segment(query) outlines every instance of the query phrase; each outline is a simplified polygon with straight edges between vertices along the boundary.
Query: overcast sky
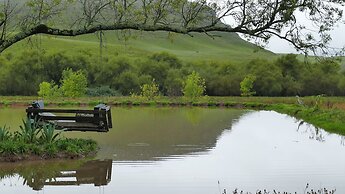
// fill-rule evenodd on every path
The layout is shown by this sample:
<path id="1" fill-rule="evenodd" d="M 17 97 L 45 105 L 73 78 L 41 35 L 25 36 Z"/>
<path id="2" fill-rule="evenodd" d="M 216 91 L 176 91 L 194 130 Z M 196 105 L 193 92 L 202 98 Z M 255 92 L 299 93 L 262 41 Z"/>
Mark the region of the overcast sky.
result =
<path id="1" fill-rule="evenodd" d="M 266 48 L 267 49 L 273 52 L 278 53 L 298 53 L 294 48 L 294 47 L 287 42 L 276 37 L 272 37 L 269 43 Z M 343 48 L 345 45 L 345 17 L 344 15 L 342 23 L 335 27 L 333 31 L 330 33 L 332 38 L 331 45 L 329 46 L 336 48 Z M 302 12 L 298 12 L 297 14 L 296 12 L 297 23 L 305 25 L 308 29 L 312 29 L 316 30 L 316 29 L 311 22 L 307 19 L 306 14 Z M 232 20 L 229 16 L 228 18 L 225 18 L 224 22 L 227 23 L 231 24 Z M 343 8 L 345 14 L 345 7 L 344 9 Z"/>
<path id="2" fill-rule="evenodd" d="M 285 41 L 275 37 L 271 39 L 269 44 L 268 44 L 266 49 L 276 53 L 297 53 L 293 46 L 292 46 L 288 43 Z M 331 43 L 331 47 L 342 48 L 345 44 L 345 25 L 343 24 L 341 24 L 331 32 L 332 41 Z"/>

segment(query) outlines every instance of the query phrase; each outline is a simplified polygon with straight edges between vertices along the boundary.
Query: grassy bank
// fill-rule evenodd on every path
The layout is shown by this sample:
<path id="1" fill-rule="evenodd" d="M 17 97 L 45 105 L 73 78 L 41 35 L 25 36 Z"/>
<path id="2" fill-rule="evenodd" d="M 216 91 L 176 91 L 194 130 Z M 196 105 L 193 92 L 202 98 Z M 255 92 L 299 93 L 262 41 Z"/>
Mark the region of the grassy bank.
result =
<path id="1" fill-rule="evenodd" d="M 60 133 L 56 133 L 54 125 L 50 124 L 46 124 L 42 126 L 35 122 L 28 120 L 23 122 L 23 124 L 18 131 L 12 133 L 5 127 L 0 127 L 0 162 L 13 162 L 25 160 L 59 159 L 72 159 L 86 157 L 95 154 L 97 147 L 97 143 L 92 140 L 79 139 L 61 138 Z"/>
<path id="2" fill-rule="evenodd" d="M 296 105 L 282 104 L 268 105 L 265 109 L 269 110 L 273 110 L 280 113 L 287 114 L 291 116 L 295 117 L 313 125 L 317 127 L 322 128 L 329 132 L 338 134 L 345 135 L 345 111 L 340 109 L 325 109 L 314 107 L 309 107 Z"/>
<path id="3" fill-rule="evenodd" d="M 93 106 L 101 103 L 105 103 L 112 106 L 191 106 L 214 107 L 245 108 L 253 109 L 270 110 L 289 115 L 300 119 L 331 132 L 345 135 L 345 97 L 302 97 L 303 105 L 298 105 L 296 97 L 208 97 L 208 96 L 195 99 L 190 99 L 182 97 L 158 97 L 150 100 L 142 97 L 137 96 L 135 97 L 94 97 L 72 98 L 67 98 L 45 99 L 45 104 L 49 106 Z M 0 106 L 26 106 L 33 101 L 39 99 L 36 97 L 0 97 Z"/>
<path id="4" fill-rule="evenodd" d="M 151 106 L 149 105 L 158 106 L 223 106 L 227 107 L 262 108 L 266 107 L 267 105 L 278 104 L 297 104 L 297 97 L 211 97 L 207 96 L 199 98 L 192 99 L 181 97 L 169 97 L 161 96 L 153 99 L 149 99 L 138 96 L 124 96 L 122 97 L 90 97 L 68 98 L 64 97 L 58 98 L 43 99 L 46 106 L 93 106 L 102 103 L 114 106 Z M 306 107 L 314 107 L 317 103 L 320 108 L 325 109 L 336 109 L 345 110 L 345 97 L 324 97 L 320 98 L 312 96 L 310 97 L 303 97 L 301 99 Z M 0 107 L 5 107 L 26 106 L 37 100 L 42 100 L 42 98 L 30 96 L 0 96 Z"/>

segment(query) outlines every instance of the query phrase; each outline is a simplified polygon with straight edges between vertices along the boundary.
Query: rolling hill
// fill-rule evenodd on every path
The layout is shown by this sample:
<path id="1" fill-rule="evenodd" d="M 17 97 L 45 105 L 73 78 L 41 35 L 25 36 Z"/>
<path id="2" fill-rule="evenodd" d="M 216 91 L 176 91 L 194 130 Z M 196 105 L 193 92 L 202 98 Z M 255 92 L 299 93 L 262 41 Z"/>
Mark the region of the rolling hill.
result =
<path id="1" fill-rule="evenodd" d="M 170 34 L 166 32 L 143 32 L 131 31 L 126 33 L 120 32 L 105 32 L 103 40 L 103 55 L 127 56 L 134 58 L 158 52 L 167 52 L 175 55 L 179 58 L 186 61 L 230 61 L 234 63 L 244 63 L 257 58 L 274 59 L 277 55 L 269 51 L 260 48 L 240 38 L 237 34 L 231 33 L 227 33 L 215 32 L 213 38 L 205 34 L 191 34 L 193 36 L 176 34 Z M 20 54 L 22 50 L 33 49 L 39 49 L 46 52 L 64 52 L 71 55 L 78 53 L 91 53 L 100 54 L 100 40 L 96 34 L 91 34 L 75 37 L 57 37 L 42 35 L 35 36 L 17 43 L 3 53 L 11 53 L 15 55 Z"/>

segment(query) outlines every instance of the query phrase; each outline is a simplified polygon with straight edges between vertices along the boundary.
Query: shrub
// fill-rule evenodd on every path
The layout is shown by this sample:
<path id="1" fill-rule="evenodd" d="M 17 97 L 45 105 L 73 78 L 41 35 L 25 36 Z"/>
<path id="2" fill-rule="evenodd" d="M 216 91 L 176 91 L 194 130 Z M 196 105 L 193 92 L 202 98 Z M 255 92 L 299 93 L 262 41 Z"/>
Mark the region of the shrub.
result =
<path id="1" fill-rule="evenodd" d="M 182 66 L 181 62 L 179 60 L 176 56 L 166 52 L 162 52 L 160 53 L 154 53 L 151 57 L 150 55 L 150 59 L 159 62 L 164 62 L 168 64 L 172 68 L 181 68 Z"/>
<path id="2" fill-rule="evenodd" d="M 240 84 L 241 96 L 251 96 L 255 94 L 257 92 L 253 91 L 253 85 L 256 79 L 257 78 L 253 75 L 247 75 Z"/>
<path id="3" fill-rule="evenodd" d="M 116 82 L 113 87 L 117 89 L 124 95 L 129 95 L 132 93 L 139 93 L 140 89 L 138 74 L 135 73 L 130 71 L 127 71 L 122 73 L 117 77 L 116 78 Z"/>
<path id="4" fill-rule="evenodd" d="M 182 96 L 183 80 L 183 76 L 181 71 L 176 69 L 170 69 L 168 72 L 167 78 L 165 79 L 164 86 L 164 90 L 166 95 L 171 96 Z"/>
<path id="5" fill-rule="evenodd" d="M 203 95 L 206 89 L 205 81 L 197 72 L 193 71 L 187 78 L 184 85 L 183 92 L 184 96 L 192 98 L 199 97 Z"/>
<path id="6" fill-rule="evenodd" d="M 87 89 L 86 94 L 88 96 L 94 97 L 101 96 L 121 96 L 121 93 L 118 91 L 113 89 L 108 86 L 98 86 L 100 87 L 89 88 Z"/>
<path id="7" fill-rule="evenodd" d="M 41 84 L 40 82 L 38 94 L 41 97 L 49 97 L 51 94 L 51 87 L 52 87 L 50 83 L 46 82 L 42 82 Z"/>
<path id="8" fill-rule="evenodd" d="M 54 84 L 54 82 L 48 83 L 50 82 L 43 82 L 39 85 L 39 89 L 38 94 L 40 97 L 47 98 L 52 97 L 56 97 L 60 96 L 60 91 L 57 85 Z"/>
<path id="9" fill-rule="evenodd" d="M 141 86 L 141 96 L 146 98 L 150 100 L 151 100 L 158 96 L 159 94 L 159 90 L 158 86 L 155 82 L 155 80 L 152 80 L 152 82 L 148 84 L 143 84 L 145 85 Z"/>
<path id="10" fill-rule="evenodd" d="M 68 97 L 80 97 L 85 95 L 87 87 L 87 79 L 83 72 L 79 70 L 80 71 L 75 72 L 70 69 L 66 69 L 68 70 L 64 70 L 63 73 L 61 83 L 61 89 L 63 96 Z"/>

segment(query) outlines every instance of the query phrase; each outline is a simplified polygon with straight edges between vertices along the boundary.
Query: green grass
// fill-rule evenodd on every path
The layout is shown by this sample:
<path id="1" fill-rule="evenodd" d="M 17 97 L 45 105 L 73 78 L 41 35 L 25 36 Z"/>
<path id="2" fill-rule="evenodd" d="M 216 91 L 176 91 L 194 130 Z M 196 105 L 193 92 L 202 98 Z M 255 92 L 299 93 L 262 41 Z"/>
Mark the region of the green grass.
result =
<path id="1" fill-rule="evenodd" d="M 10 140 L 0 141 L 0 162 L 13 162 L 25 160 L 37 160 L 59 158 L 59 159 L 63 158 L 68 159 L 80 158 L 84 157 L 89 156 L 95 153 L 97 149 L 97 144 L 94 140 L 76 139 L 69 139 L 60 139 L 52 143 L 47 143 L 43 144 L 39 142 L 31 143 L 27 143 L 23 141 L 12 139 Z"/>
<path id="2" fill-rule="evenodd" d="M 186 61 L 210 61 L 219 62 L 230 61 L 234 63 L 244 63 L 254 59 L 261 58 L 272 60 L 279 56 L 258 47 L 248 42 L 241 39 L 237 34 L 216 32 L 214 39 L 204 34 L 194 33 L 193 36 L 177 34 L 170 35 L 166 32 L 142 32 L 132 31 L 129 39 L 118 38 L 122 36 L 120 32 L 105 32 L 105 46 L 103 50 L 104 56 L 127 56 L 135 58 L 139 58 L 144 55 L 149 55 L 158 52 L 168 52 L 174 54 L 179 58 Z M 99 54 L 100 48 L 99 38 L 94 34 L 89 34 L 76 37 L 68 37 L 40 36 L 35 36 L 17 43 L 4 52 L 4 54 L 12 53 L 14 56 L 19 55 L 22 50 L 29 49 L 36 49 L 38 48 L 47 52 L 65 52 L 70 55 L 75 55 L 79 53 L 86 54 Z"/>
<path id="3" fill-rule="evenodd" d="M 308 107 L 296 105 L 280 104 L 276 104 L 274 105 L 270 105 L 265 108 L 271 110 L 277 111 L 277 112 L 290 115 L 309 123 L 310 123 L 317 127 L 322 128 L 329 132 L 338 134 L 345 135 L 345 111 L 337 109 L 321 109 L 312 107 Z"/>

